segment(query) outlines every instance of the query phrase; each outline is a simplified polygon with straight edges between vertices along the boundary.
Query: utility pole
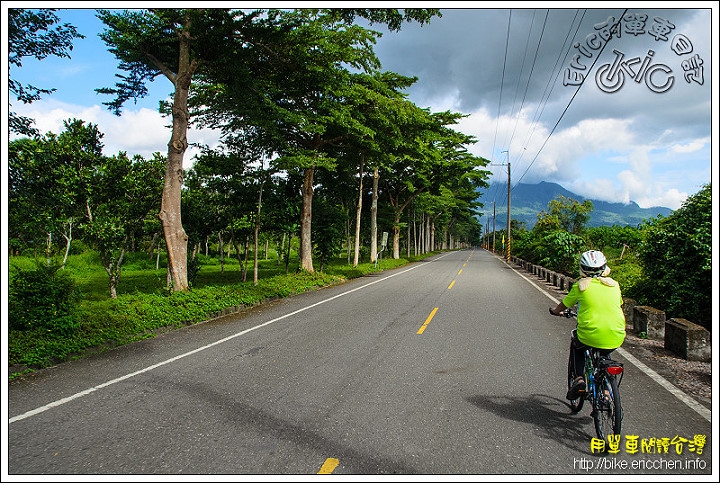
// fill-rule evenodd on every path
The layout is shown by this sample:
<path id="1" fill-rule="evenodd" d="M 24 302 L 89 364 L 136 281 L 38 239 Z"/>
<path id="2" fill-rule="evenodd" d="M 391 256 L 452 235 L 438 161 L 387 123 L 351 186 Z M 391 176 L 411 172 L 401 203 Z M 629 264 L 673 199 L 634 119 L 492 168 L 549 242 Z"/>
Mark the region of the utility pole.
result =
<path id="1" fill-rule="evenodd" d="M 509 160 L 509 150 L 504 150 L 500 152 L 506 154 L 506 161 L 508 177 L 507 190 L 507 214 L 506 237 L 507 239 L 506 252 L 505 256 L 507 261 L 510 261 L 511 248 L 511 168 Z M 496 163 L 495 166 L 499 166 Z"/>
<path id="2" fill-rule="evenodd" d="M 511 254 L 511 165 L 509 161 L 509 152 L 505 151 L 507 155 L 507 166 L 508 178 L 507 201 L 507 250 L 506 259 L 509 263 Z"/>
<path id="3" fill-rule="evenodd" d="M 490 250 L 490 224 L 488 219 L 486 222 L 486 229 L 485 244 L 485 248 L 488 250 Z"/>
<path id="4" fill-rule="evenodd" d="M 492 251 L 494 254 L 495 250 L 495 224 L 496 216 L 495 212 L 496 206 L 495 201 L 493 201 L 493 234 Z"/>

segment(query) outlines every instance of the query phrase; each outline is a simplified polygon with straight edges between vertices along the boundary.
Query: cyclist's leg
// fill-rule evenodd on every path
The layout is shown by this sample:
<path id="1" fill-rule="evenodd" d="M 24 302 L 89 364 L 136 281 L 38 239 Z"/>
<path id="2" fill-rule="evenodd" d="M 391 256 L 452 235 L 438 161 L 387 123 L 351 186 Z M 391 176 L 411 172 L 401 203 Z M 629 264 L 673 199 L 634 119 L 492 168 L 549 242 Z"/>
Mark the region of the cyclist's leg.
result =
<path id="1" fill-rule="evenodd" d="M 569 377 L 568 382 L 568 391 L 566 395 L 566 398 L 572 401 L 578 399 L 578 396 L 584 394 L 586 387 L 586 382 L 584 379 L 585 355 L 585 346 L 580 343 L 573 335 L 570 348 L 569 363 L 569 373 L 573 373 L 573 377 Z"/>
<path id="2" fill-rule="evenodd" d="M 583 344 L 576 338 L 575 333 L 573 333 L 573 337 L 571 341 L 571 346 L 570 350 L 574 368 L 574 372 L 576 375 L 584 378 L 585 366 L 585 351 L 587 347 Z"/>

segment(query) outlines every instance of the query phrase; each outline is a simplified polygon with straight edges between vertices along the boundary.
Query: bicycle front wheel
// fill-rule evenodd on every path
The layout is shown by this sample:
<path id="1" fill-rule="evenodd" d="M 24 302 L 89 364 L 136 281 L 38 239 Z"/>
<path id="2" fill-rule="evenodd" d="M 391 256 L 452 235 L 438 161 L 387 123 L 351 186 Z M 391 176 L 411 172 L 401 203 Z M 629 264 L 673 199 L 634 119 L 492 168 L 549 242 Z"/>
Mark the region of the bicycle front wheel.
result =
<path id="1" fill-rule="evenodd" d="M 597 399 L 594 403 L 593 415 L 597 437 L 607 442 L 608 435 L 620 435 L 623 415 L 619 392 L 616 377 L 612 375 L 605 375 L 599 385 L 597 395 Z"/>

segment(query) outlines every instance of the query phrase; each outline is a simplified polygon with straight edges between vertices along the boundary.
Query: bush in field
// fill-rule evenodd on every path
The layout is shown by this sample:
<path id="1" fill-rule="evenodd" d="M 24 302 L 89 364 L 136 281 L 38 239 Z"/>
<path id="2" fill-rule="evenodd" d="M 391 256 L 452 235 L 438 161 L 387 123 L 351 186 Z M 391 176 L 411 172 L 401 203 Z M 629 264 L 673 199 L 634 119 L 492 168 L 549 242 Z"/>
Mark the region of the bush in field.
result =
<path id="1" fill-rule="evenodd" d="M 712 248 L 712 218 L 711 185 L 707 184 L 697 193 L 689 197 L 680 208 L 667 217 L 657 219 L 649 224 L 638 256 L 642 263 L 644 275 L 642 290 L 649 297 L 649 305 L 664 309 L 668 317 L 678 317 L 687 319 L 711 330 L 712 308 L 712 282 L 711 278 Z"/>
<path id="2" fill-rule="evenodd" d="M 60 269 L 59 265 L 38 263 L 34 269 L 23 270 L 16 268 L 14 275 L 10 277 L 8 294 L 9 310 L 9 329 L 21 331 L 43 329 L 53 334 L 60 335 L 66 335 L 73 332 L 79 324 L 76 314 L 80 297 L 80 293 L 74 281 L 69 274 Z"/>
<path id="3" fill-rule="evenodd" d="M 514 253 L 519 257 L 554 271 L 561 272 L 573 276 L 578 276 L 577 260 L 579 255 L 585 248 L 585 240 L 580 236 L 563 230 L 529 231 L 518 230 L 516 235 Z"/>

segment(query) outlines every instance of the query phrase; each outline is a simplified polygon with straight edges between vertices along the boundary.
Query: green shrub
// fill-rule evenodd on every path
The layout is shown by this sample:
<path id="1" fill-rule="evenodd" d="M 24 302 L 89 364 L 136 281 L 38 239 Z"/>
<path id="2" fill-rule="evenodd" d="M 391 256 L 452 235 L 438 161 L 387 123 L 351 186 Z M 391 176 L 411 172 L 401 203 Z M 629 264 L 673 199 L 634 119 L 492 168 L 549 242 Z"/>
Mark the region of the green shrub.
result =
<path id="1" fill-rule="evenodd" d="M 640 244 L 638 257 L 642 264 L 650 305 L 664 310 L 669 318 L 678 317 L 687 319 L 712 331 L 712 323 L 712 222 L 711 184 L 707 184 L 697 193 L 689 197 L 680 208 L 667 217 L 654 220 L 648 224 L 644 241 Z"/>
<path id="2" fill-rule="evenodd" d="M 67 273 L 61 270 L 59 265 L 54 264 L 46 265 L 38 262 L 34 269 L 25 270 L 16 268 L 14 273 L 9 282 L 8 301 L 12 309 L 9 313 L 9 329 L 22 331 L 38 329 L 43 329 L 53 334 L 60 335 L 71 333 L 77 328 L 79 322 L 76 316 L 77 309 L 80 298 L 80 292 L 71 276 Z"/>
<path id="3" fill-rule="evenodd" d="M 608 263 L 611 269 L 610 277 L 616 280 L 619 284 L 623 295 L 634 299 L 641 305 L 645 303 L 643 292 L 644 287 L 642 282 L 643 276 L 642 265 L 633 257 L 627 257 L 623 259 L 614 259 L 608 256 Z"/>

